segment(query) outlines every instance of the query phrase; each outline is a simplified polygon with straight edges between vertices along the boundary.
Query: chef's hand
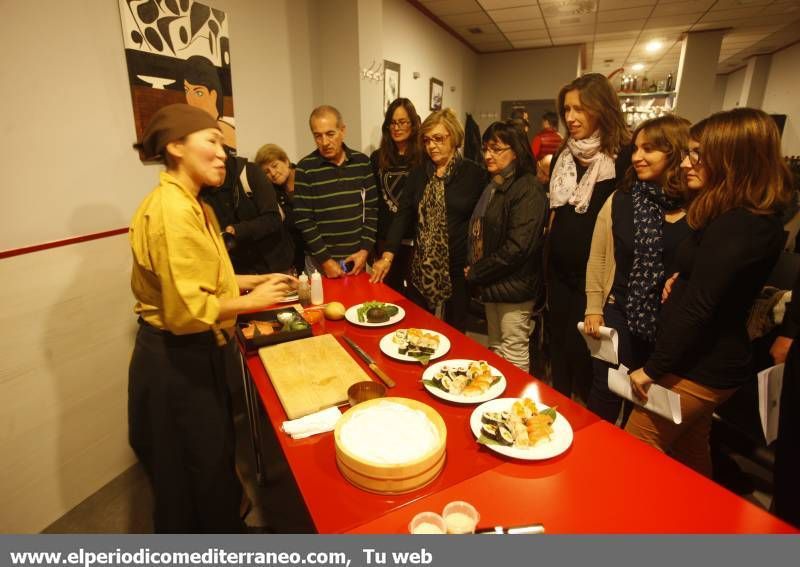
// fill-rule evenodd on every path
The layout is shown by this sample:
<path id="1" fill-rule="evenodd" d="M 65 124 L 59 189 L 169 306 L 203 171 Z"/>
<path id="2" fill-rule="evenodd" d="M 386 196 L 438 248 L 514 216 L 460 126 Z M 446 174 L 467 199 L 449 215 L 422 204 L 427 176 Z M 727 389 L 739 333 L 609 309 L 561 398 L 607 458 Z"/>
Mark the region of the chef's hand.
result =
<path id="1" fill-rule="evenodd" d="M 259 284 L 253 288 L 251 292 L 246 296 L 251 304 L 251 309 L 260 309 L 277 303 L 286 297 L 287 293 L 292 289 L 288 280 L 289 276 L 282 275 L 283 279 L 272 278 Z"/>
<path id="2" fill-rule="evenodd" d="M 646 402 L 648 398 L 647 393 L 650 387 L 653 383 L 653 381 L 646 373 L 643 368 L 641 368 L 629 374 L 630 375 L 633 394 L 644 402 Z"/>
<path id="3" fill-rule="evenodd" d="M 353 262 L 355 266 L 345 275 L 351 275 L 355 276 L 362 272 L 366 264 L 367 259 L 368 255 L 368 250 L 362 249 L 357 252 L 347 257 L 344 261 L 345 265 L 349 262 Z"/>
<path id="4" fill-rule="evenodd" d="M 788 353 L 793 342 L 793 339 L 782 336 L 777 336 L 769 352 L 773 359 L 776 365 L 783 363 L 785 363 Z"/>
<path id="5" fill-rule="evenodd" d="M 665 303 L 668 299 L 672 291 L 672 288 L 675 281 L 678 277 L 680 273 L 676 272 L 669 278 L 667 280 L 662 291 L 661 304 Z"/>
<path id="6" fill-rule="evenodd" d="M 600 337 L 600 327 L 604 325 L 604 320 L 602 315 L 586 315 L 584 322 L 584 333 L 589 336 L 599 339 Z"/>
<path id="7" fill-rule="evenodd" d="M 286 283 L 292 288 L 297 288 L 298 281 L 296 277 L 287 274 L 277 273 L 272 273 L 270 274 L 246 275 L 236 275 L 237 283 L 240 290 L 246 291 L 250 291 L 260 284 L 270 281 L 278 283 Z"/>
<path id="8" fill-rule="evenodd" d="M 394 255 L 392 252 L 384 252 L 381 258 L 373 263 L 372 268 L 372 274 L 370 278 L 370 283 L 377 283 L 382 282 L 390 270 Z"/>
<path id="9" fill-rule="evenodd" d="M 335 259 L 329 259 L 322 263 L 321 267 L 326 277 L 331 278 L 337 278 L 343 276 L 344 272 L 339 264 Z"/>

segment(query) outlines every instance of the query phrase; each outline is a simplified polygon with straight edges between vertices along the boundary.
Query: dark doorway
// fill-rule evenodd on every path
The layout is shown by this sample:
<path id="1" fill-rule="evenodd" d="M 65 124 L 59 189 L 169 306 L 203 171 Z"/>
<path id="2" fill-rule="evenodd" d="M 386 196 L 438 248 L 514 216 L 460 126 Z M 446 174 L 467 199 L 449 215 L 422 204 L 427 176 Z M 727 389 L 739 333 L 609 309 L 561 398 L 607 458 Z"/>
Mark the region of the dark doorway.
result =
<path id="1" fill-rule="evenodd" d="M 522 109 L 526 111 L 528 115 L 529 126 L 528 137 L 530 141 L 541 129 L 541 117 L 546 111 L 556 112 L 556 99 L 541 99 L 539 100 L 518 100 L 502 101 L 501 106 L 501 116 L 503 120 L 510 118 L 512 111 L 516 109 Z"/>

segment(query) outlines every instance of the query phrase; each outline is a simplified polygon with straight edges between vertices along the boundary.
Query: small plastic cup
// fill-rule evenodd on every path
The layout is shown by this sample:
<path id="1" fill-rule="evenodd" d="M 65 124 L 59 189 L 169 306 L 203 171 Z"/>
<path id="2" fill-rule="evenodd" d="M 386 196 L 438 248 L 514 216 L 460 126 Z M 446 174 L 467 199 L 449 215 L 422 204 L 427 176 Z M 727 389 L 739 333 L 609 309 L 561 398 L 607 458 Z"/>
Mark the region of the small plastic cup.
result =
<path id="1" fill-rule="evenodd" d="M 442 515 L 447 529 L 447 533 L 452 534 L 473 534 L 480 519 L 480 515 L 474 506 L 464 501 L 454 501 L 449 503 L 444 507 Z"/>
<path id="2" fill-rule="evenodd" d="M 438 535 L 447 533 L 447 530 L 444 519 L 440 515 L 433 512 L 421 512 L 415 516 L 409 523 L 408 528 L 410 534 L 421 535 L 421 534 Z"/>

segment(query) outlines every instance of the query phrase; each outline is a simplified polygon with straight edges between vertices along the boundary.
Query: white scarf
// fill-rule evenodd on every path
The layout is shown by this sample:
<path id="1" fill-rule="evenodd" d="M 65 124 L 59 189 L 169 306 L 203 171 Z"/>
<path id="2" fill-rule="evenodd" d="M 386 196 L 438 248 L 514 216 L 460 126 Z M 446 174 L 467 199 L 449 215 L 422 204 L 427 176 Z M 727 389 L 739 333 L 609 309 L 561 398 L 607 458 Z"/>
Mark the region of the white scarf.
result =
<path id="1" fill-rule="evenodd" d="M 560 154 L 554 166 L 549 187 L 550 203 L 551 208 L 556 208 L 568 203 L 574 206 L 576 213 L 582 214 L 586 212 L 596 183 L 602 181 L 616 177 L 614 158 L 600 151 L 601 141 L 599 131 L 595 131 L 590 137 L 580 140 L 575 140 L 570 137 L 567 141 L 567 149 Z M 575 158 L 588 165 L 588 169 L 579 182 L 577 180 L 577 172 Z"/>

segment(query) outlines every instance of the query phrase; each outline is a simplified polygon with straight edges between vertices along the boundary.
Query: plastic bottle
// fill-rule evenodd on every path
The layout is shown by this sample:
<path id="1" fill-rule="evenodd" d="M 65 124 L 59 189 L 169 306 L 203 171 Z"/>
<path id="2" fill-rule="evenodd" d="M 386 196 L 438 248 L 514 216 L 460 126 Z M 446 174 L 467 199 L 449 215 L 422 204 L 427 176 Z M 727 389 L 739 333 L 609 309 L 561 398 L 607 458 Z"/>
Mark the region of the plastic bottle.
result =
<path id="1" fill-rule="evenodd" d="M 314 305 L 320 305 L 324 302 L 323 296 L 323 292 L 322 279 L 320 274 L 316 269 L 311 277 L 311 303 Z"/>
<path id="2" fill-rule="evenodd" d="M 304 271 L 298 278 L 299 282 L 298 287 L 298 299 L 300 303 L 304 308 L 311 304 L 311 290 L 308 276 Z"/>

